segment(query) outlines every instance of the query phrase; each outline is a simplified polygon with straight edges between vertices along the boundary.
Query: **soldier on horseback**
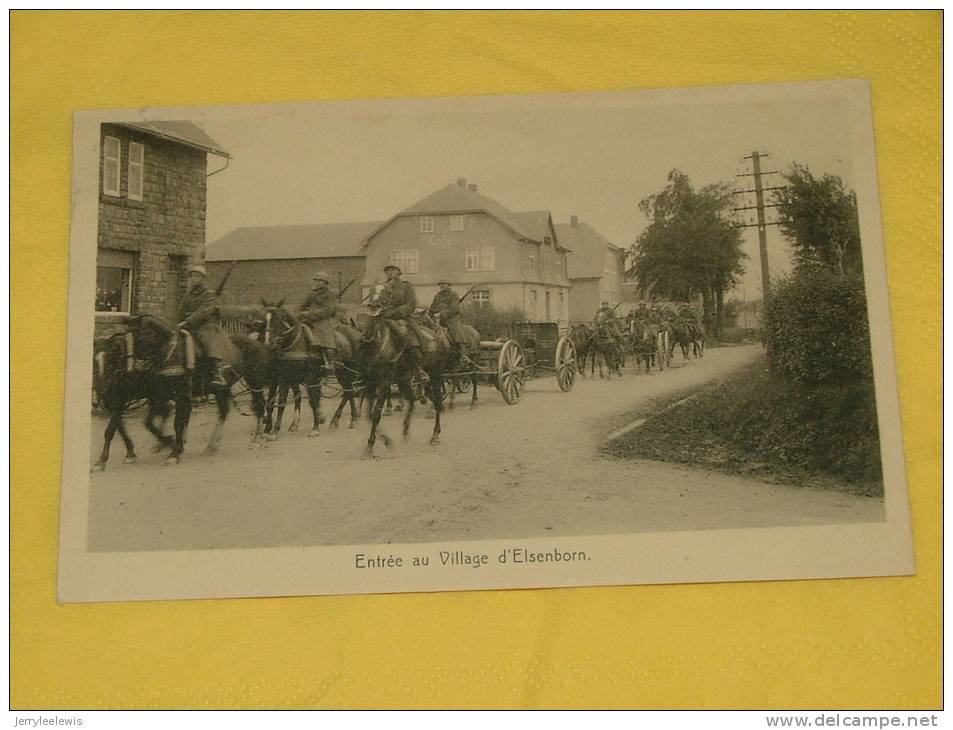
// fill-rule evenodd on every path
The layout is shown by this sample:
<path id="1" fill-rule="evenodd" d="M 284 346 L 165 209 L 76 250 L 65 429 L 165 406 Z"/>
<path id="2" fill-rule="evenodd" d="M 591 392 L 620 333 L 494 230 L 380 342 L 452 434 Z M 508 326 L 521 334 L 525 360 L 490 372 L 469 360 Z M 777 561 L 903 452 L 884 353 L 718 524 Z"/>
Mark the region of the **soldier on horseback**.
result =
<path id="1" fill-rule="evenodd" d="M 614 308 L 610 307 L 608 302 L 603 301 L 600 308 L 597 312 L 595 319 L 597 327 L 603 328 L 612 343 L 619 344 L 621 337 L 621 324 L 616 316 Z"/>
<path id="2" fill-rule="evenodd" d="M 304 331 L 309 334 L 309 343 L 321 352 L 325 361 L 325 366 L 329 369 L 337 358 L 337 344 L 332 320 L 337 312 L 337 300 L 330 288 L 330 279 L 325 271 L 319 271 L 313 277 L 314 285 L 305 300 L 299 307 L 299 319 L 309 327 Z"/>
<path id="3" fill-rule="evenodd" d="M 440 290 L 435 296 L 427 313 L 436 318 L 440 325 L 446 328 L 452 348 L 455 353 L 460 353 L 467 340 L 460 319 L 460 298 L 451 290 L 451 283 L 446 279 L 441 279 L 438 283 Z"/>
<path id="4" fill-rule="evenodd" d="M 185 329 L 193 334 L 201 350 L 201 356 L 208 361 L 211 373 L 210 385 L 221 386 L 227 385 L 222 368 L 222 360 L 227 356 L 229 345 L 227 338 L 219 323 L 216 308 L 216 294 L 207 288 L 207 272 L 203 265 L 194 265 L 189 269 L 187 277 L 188 289 L 178 311 L 178 329 Z"/>
<path id="5" fill-rule="evenodd" d="M 402 271 L 396 264 L 389 264 L 383 268 L 388 280 L 380 295 L 381 310 L 378 315 L 389 324 L 398 344 L 407 349 L 412 366 L 419 369 L 422 358 L 421 348 L 422 337 L 412 317 L 416 307 L 416 297 L 413 285 L 401 279 Z"/>

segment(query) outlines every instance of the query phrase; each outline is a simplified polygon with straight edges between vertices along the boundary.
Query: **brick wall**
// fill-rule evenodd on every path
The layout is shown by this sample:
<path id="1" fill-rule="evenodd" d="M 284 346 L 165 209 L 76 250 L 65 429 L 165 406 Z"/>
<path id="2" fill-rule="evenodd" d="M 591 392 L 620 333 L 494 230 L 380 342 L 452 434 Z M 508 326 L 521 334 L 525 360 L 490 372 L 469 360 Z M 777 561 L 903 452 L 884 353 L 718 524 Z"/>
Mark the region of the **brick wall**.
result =
<path id="1" fill-rule="evenodd" d="M 204 256 L 206 205 L 206 153 L 199 150 L 116 125 L 104 124 L 101 128 L 101 139 L 108 135 L 119 139 L 121 144 L 120 197 L 102 194 L 103 156 L 101 152 L 98 186 L 100 190 L 98 248 L 132 252 L 135 258 L 132 288 L 131 312 L 168 317 L 184 284 L 182 276 L 183 263 L 201 262 Z M 129 141 L 143 143 L 143 201 L 128 198 Z M 99 314 L 97 318 L 96 335 L 102 336 L 117 328 L 115 317 Z"/>

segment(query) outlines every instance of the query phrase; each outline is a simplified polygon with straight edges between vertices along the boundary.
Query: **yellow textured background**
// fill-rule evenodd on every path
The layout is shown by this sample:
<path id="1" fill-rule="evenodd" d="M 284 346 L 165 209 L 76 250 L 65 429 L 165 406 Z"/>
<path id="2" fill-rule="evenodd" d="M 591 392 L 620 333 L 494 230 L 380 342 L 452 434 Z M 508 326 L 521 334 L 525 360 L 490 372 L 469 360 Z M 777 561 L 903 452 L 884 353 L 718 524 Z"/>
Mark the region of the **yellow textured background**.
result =
<path id="1" fill-rule="evenodd" d="M 14 12 L 12 18 L 12 286 L 13 324 L 12 585 L 12 701 L 14 708 L 561 706 L 664 708 L 937 708 L 941 701 L 940 261 L 941 247 L 941 12 L 679 12 L 203 13 L 141 12 Z M 859 77 L 871 79 L 889 279 L 918 574 L 907 578 L 409 595 L 263 599 L 56 606 L 55 595 L 66 311 L 72 112 L 77 109 L 443 95 L 602 90 Z"/>

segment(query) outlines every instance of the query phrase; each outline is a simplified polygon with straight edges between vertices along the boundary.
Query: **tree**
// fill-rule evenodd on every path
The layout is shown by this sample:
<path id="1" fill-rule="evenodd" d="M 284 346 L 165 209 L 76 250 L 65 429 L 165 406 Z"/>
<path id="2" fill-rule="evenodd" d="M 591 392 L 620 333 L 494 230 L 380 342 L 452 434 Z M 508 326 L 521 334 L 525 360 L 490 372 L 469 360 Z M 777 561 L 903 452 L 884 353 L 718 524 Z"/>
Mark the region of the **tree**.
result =
<path id="1" fill-rule="evenodd" d="M 819 179 L 814 177 L 807 167 L 794 163 L 788 173 L 783 176 L 788 185 L 774 193 L 781 221 L 780 230 L 793 247 L 798 265 L 822 264 L 841 274 L 849 272 L 862 273 L 861 247 L 856 198 L 854 192 L 846 188 L 839 177 L 828 174 Z"/>
<path id="2" fill-rule="evenodd" d="M 730 186 L 723 184 L 710 185 L 695 191 L 688 176 L 677 170 L 671 170 L 664 190 L 641 201 L 639 206 L 650 222 L 632 247 L 634 263 L 631 270 L 643 291 L 650 291 L 657 298 L 685 300 L 700 293 L 703 297 L 706 320 L 714 323 L 716 334 L 720 332 L 724 314 L 724 293 L 736 284 L 744 272 L 744 261 L 747 257 L 742 248 L 742 233 L 730 220 L 733 203 Z"/>

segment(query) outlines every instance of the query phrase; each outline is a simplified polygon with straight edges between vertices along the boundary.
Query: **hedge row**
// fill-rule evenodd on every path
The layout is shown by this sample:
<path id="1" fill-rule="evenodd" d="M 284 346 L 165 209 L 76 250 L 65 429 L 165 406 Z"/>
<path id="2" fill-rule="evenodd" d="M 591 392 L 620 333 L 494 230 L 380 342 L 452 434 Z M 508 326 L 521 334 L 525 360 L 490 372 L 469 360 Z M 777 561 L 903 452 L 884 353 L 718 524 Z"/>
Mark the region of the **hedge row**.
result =
<path id="1" fill-rule="evenodd" d="M 822 266 L 800 267 L 794 274 L 775 283 L 766 314 L 765 335 L 771 351 L 775 373 L 789 380 L 801 383 L 828 384 L 845 383 L 872 377 L 872 371 L 865 291 L 862 277 L 854 274 L 841 274 Z"/>

